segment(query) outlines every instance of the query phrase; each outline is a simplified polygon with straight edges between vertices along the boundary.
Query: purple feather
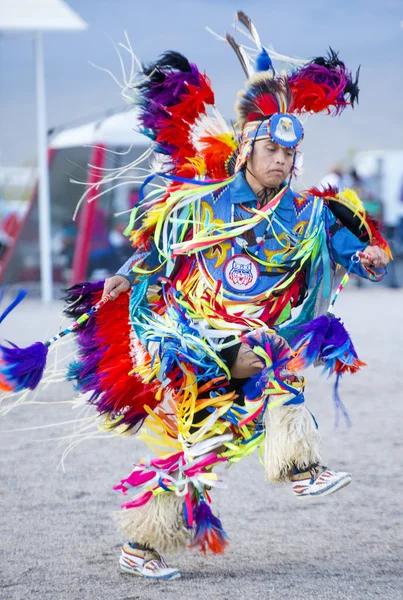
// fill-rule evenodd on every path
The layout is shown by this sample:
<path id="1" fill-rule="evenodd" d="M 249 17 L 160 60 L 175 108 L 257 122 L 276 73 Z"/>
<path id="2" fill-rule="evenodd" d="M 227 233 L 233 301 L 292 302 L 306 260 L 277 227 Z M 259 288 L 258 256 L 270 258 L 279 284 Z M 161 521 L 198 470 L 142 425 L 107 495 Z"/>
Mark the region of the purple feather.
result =
<path id="1" fill-rule="evenodd" d="M 0 372 L 5 378 L 8 384 L 12 387 L 14 391 L 19 391 L 23 389 L 35 389 L 42 377 L 46 362 L 48 351 L 48 347 L 41 342 L 37 342 L 26 348 L 21 348 L 9 342 L 12 347 L 0 346 L 1 359 Z"/>
<path id="2" fill-rule="evenodd" d="M 339 412 L 343 414 L 348 426 L 351 424 L 350 419 L 339 393 L 339 383 L 341 375 L 347 371 L 353 373 L 366 364 L 359 360 L 352 341 L 341 320 L 329 313 L 298 327 L 301 331 L 293 341 L 293 350 L 301 349 L 297 356 L 297 360 L 302 358 L 306 367 L 318 361 L 323 363 L 325 372 L 336 373 L 333 398 L 336 410 L 336 427 L 338 423 Z"/>
<path id="3" fill-rule="evenodd" d="M 41 381 L 46 364 L 48 349 L 48 344 L 37 342 L 25 348 L 21 348 L 10 342 L 10 347 L 0 345 L 0 354 L 1 358 L 0 373 L 4 378 L 13 391 L 20 391 L 24 389 L 34 390 Z M 67 306 L 65 313 L 72 317 L 76 317 L 88 311 L 92 304 L 92 295 L 102 290 L 104 281 L 93 283 L 86 283 L 78 284 L 67 290 L 66 300 Z M 87 356 L 91 358 L 92 366 L 96 360 L 96 356 L 93 351 L 92 334 L 92 323 L 78 333 L 86 342 Z M 90 371 L 89 365 L 85 365 L 85 371 L 80 373 L 84 378 Z"/>
<path id="4" fill-rule="evenodd" d="M 303 347 L 300 357 L 304 360 L 306 367 L 317 361 L 322 361 L 326 370 L 330 373 L 357 369 L 358 356 L 351 339 L 343 324 L 340 319 L 329 315 L 323 315 L 315 319 L 298 327 L 301 331 L 293 340 L 293 349 L 297 350 Z"/>
<path id="5" fill-rule="evenodd" d="M 98 372 L 98 367 L 103 356 L 104 350 L 95 336 L 95 320 L 90 319 L 87 323 L 85 327 L 77 330 L 76 334 L 79 347 L 79 360 L 74 362 L 69 365 L 67 377 L 70 380 L 75 379 L 77 389 L 81 392 L 95 391 L 93 400 L 95 400 L 101 392 L 100 383 Z"/>
<path id="6" fill-rule="evenodd" d="M 76 380 L 76 388 L 81 392 L 93 392 L 90 402 L 95 402 L 101 393 L 100 382 L 98 374 L 98 367 L 103 355 L 103 349 L 99 341 L 95 335 L 96 323 L 94 319 L 89 319 L 84 326 L 75 331 L 79 348 L 79 358 L 71 363 L 68 368 L 67 375 L 67 380 Z M 66 290 L 67 294 L 64 298 L 67 304 L 64 313 L 73 318 L 76 319 L 90 310 L 94 302 L 94 294 L 101 292 L 104 286 L 104 280 L 92 283 L 88 282 L 80 283 Z"/>
<path id="7" fill-rule="evenodd" d="M 304 355 L 308 366 L 319 359 L 323 345 L 329 326 L 329 319 L 325 314 L 315 319 L 298 327 L 302 331 L 293 339 L 293 349 L 297 350 L 304 344 L 308 342 Z"/>
<path id="8" fill-rule="evenodd" d="M 293 83 L 301 79 L 309 79 L 316 83 L 327 87 L 331 90 L 340 90 L 340 94 L 351 80 L 351 77 L 344 68 L 340 70 L 334 68 L 330 69 L 322 65 L 310 63 L 289 78 L 290 83 Z"/>
<path id="9" fill-rule="evenodd" d="M 200 74 L 196 65 L 191 63 L 182 55 L 176 52 L 166 52 L 156 62 L 144 68 L 144 72 L 147 77 L 138 87 L 137 103 L 140 108 L 140 118 L 143 128 L 142 132 L 153 140 L 157 138 L 159 132 L 166 126 L 170 116 L 169 109 L 179 104 L 189 92 L 189 86 L 201 86 Z M 158 152 L 171 154 L 174 149 L 165 142 L 158 142 Z"/>

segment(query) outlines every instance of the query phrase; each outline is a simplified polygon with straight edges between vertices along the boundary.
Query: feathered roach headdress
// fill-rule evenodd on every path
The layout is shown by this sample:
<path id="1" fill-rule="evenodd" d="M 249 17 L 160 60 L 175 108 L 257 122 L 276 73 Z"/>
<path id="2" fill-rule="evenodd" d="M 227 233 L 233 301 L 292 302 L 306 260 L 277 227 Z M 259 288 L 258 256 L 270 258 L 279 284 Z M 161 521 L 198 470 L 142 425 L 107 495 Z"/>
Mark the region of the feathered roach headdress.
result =
<path id="1" fill-rule="evenodd" d="M 242 45 L 238 44 L 231 35 L 227 34 L 226 39 L 234 50 L 240 61 L 247 78 L 244 90 L 240 92 L 235 108 L 237 113 L 237 127 L 239 134 L 239 147 L 235 170 L 239 170 L 245 162 L 256 140 L 269 138 L 283 147 L 294 148 L 302 141 L 304 133 L 301 118 L 311 114 L 326 111 L 330 114 L 338 114 L 348 105 L 352 106 L 358 97 L 358 71 L 354 82 L 351 74 L 339 59 L 337 53 L 330 49 L 327 57 L 319 57 L 308 62 L 282 56 L 273 51 L 269 51 L 262 45 L 256 29 L 247 15 L 240 11 L 236 16 L 244 29 L 246 34 L 256 45 L 256 53 L 254 59 Z M 277 73 L 273 65 L 271 54 L 273 58 L 289 64 L 292 70 L 289 74 L 285 72 Z"/>

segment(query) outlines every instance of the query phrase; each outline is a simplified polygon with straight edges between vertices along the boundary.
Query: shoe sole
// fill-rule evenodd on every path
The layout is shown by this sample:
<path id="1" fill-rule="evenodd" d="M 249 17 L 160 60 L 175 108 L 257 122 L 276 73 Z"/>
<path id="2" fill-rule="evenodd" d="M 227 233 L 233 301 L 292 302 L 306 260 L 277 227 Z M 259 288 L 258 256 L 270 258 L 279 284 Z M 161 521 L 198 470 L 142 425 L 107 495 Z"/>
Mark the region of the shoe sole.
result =
<path id="1" fill-rule="evenodd" d="M 129 567 L 126 567 L 120 564 L 120 569 L 122 572 L 137 576 L 142 576 L 142 574 L 140 571 L 133 569 Z"/>
<path id="2" fill-rule="evenodd" d="M 175 573 L 163 576 L 152 576 L 142 575 L 144 579 L 151 580 L 172 580 L 181 578 L 181 573 L 179 572 L 177 572 Z"/>
<path id="3" fill-rule="evenodd" d="M 143 577 L 144 579 L 153 580 L 170 580 L 177 579 L 181 577 L 181 573 L 179 571 L 168 575 L 160 576 L 151 576 L 145 575 L 140 571 L 126 567 L 120 564 L 120 569 L 122 572 L 136 576 Z"/>
<path id="4" fill-rule="evenodd" d="M 352 476 L 348 476 L 335 483 L 331 486 L 323 491 L 319 491 L 315 493 L 309 493 L 301 495 L 295 495 L 296 498 L 304 498 L 302 499 L 311 498 L 315 498 L 322 497 L 335 492 L 345 487 L 350 484 L 352 480 Z"/>

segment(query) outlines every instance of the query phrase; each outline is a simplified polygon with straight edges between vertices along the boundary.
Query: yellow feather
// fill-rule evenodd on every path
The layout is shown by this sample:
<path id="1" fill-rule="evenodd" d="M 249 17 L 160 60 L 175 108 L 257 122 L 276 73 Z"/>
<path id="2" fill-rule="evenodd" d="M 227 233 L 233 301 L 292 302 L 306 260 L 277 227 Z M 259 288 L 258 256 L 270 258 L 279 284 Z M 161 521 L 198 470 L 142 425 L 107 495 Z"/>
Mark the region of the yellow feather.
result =
<path id="1" fill-rule="evenodd" d="M 337 199 L 343 204 L 353 211 L 354 215 L 365 215 L 365 210 L 363 205 L 361 201 L 356 192 L 353 189 L 347 188 L 341 192 L 339 191 L 337 195 Z"/>
<path id="2" fill-rule="evenodd" d="M 188 161 L 190 163 L 195 167 L 199 175 L 203 176 L 205 175 L 207 170 L 205 162 L 203 158 L 199 157 L 195 157 L 193 158 L 189 158 Z"/>

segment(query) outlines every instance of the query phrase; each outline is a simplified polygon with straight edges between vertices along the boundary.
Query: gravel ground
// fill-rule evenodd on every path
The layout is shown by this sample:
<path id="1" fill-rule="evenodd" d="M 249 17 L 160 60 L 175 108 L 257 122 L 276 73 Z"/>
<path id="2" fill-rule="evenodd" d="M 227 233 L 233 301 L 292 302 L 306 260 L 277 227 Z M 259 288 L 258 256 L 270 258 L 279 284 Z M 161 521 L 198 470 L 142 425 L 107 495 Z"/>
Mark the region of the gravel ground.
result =
<path id="1" fill-rule="evenodd" d="M 142 455 L 142 445 L 132 438 L 107 438 L 88 441 L 77 447 L 66 460 L 64 473 L 58 466 L 66 441 L 51 439 L 67 435 L 73 425 L 14 432 L 9 430 L 36 427 L 74 419 L 77 415 L 68 404 L 47 404 L 47 400 L 68 400 L 72 395 L 70 386 L 62 382 L 45 390 L 36 400 L 46 402 L 42 405 L 30 404 L 16 408 L 0 421 L 0 457 L 2 488 L 0 510 L 1 557 L 0 596 L 2 600 L 60 599 L 77 600 L 186 598 L 190 600 L 204 596 L 209 599 L 332 600 L 403 599 L 402 544 L 402 394 L 403 362 L 402 291 L 368 287 L 347 290 L 338 302 L 338 310 L 346 323 L 361 357 L 371 366 L 343 380 L 341 390 L 353 423 L 351 430 L 342 425 L 335 430 L 330 383 L 313 370 L 308 373 L 307 402 L 319 422 L 327 464 L 333 468 L 351 470 L 354 483 L 338 493 L 316 501 L 300 502 L 292 497 L 289 486 L 272 486 L 264 482 L 262 468 L 255 455 L 224 473 L 229 487 L 215 493 L 215 506 L 230 536 L 231 546 L 225 556 L 205 558 L 192 550 L 170 560 L 182 569 L 182 580 L 164 583 L 150 582 L 120 573 L 117 565 L 122 539 L 111 519 L 111 512 L 118 508 L 121 499 L 112 492 L 112 485 L 130 472 L 131 464 Z M 26 300 L 2 325 L 2 337 L 24 345 L 51 335 L 58 328 L 59 302 L 45 308 L 34 300 Z"/>

